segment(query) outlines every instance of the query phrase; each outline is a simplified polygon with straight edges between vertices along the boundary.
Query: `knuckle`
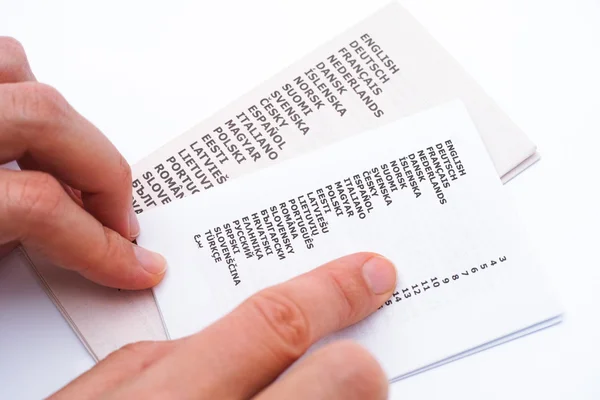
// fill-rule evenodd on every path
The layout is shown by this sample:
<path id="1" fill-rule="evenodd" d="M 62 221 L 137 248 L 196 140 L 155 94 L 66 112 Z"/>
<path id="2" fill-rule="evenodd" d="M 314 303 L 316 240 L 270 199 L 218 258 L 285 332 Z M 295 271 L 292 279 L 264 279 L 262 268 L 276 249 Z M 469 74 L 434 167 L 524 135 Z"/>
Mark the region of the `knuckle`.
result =
<path id="1" fill-rule="evenodd" d="M 130 343 L 122 347 L 118 351 L 123 353 L 127 353 L 127 357 L 145 357 L 150 354 L 158 350 L 160 343 L 149 341 L 138 342 Z"/>
<path id="2" fill-rule="evenodd" d="M 344 387 L 348 392 L 352 393 L 352 398 L 363 399 L 363 398 L 376 399 L 383 399 L 387 398 L 388 386 L 388 381 L 386 375 L 377 361 L 368 351 L 361 346 L 351 341 L 340 341 L 329 346 L 324 350 L 334 354 L 335 365 L 332 366 L 336 373 L 334 377 L 341 380 L 337 383 Z"/>
<path id="3" fill-rule="evenodd" d="M 7 52 L 14 52 L 23 54 L 25 53 L 24 48 L 22 45 L 16 38 L 8 36 L 0 36 L 0 49 L 1 49 Z"/>
<path id="4" fill-rule="evenodd" d="M 128 250 L 131 251 L 131 245 L 127 242 L 117 233 L 106 227 L 103 227 L 104 237 L 104 245 L 98 247 L 98 251 L 95 258 L 92 263 L 88 263 L 86 269 L 90 268 L 94 265 L 101 265 L 109 262 L 116 263 L 121 265 L 129 260 L 128 258 L 124 257 Z M 123 268 L 123 272 L 129 269 Z M 129 248 L 126 248 L 126 243 Z M 85 271 L 81 270 L 80 273 Z"/>
<path id="5" fill-rule="evenodd" d="M 108 355 L 103 362 L 120 364 L 118 363 L 127 363 L 135 370 L 142 371 L 151 365 L 171 350 L 172 346 L 166 342 L 142 341 L 128 344 Z"/>
<path id="6" fill-rule="evenodd" d="M 311 344 L 312 340 L 309 321 L 298 305 L 288 297 L 272 289 L 266 289 L 251 297 L 248 301 L 257 316 L 258 322 L 267 333 L 269 335 L 275 337 L 275 341 L 269 341 L 269 345 L 273 346 L 272 350 L 279 356 L 292 359 L 296 359 L 302 355 Z"/>
<path id="7" fill-rule="evenodd" d="M 46 124 L 51 121 L 59 120 L 67 114 L 68 104 L 62 95 L 54 88 L 48 85 L 36 82 L 27 82 L 21 84 L 12 91 L 11 103 L 12 118 L 29 122 Z"/>
<path id="8" fill-rule="evenodd" d="M 63 189 L 57 180 L 47 173 L 37 172 L 20 172 L 21 179 L 15 179 L 10 181 L 7 189 L 7 202 L 10 215 L 16 215 L 17 219 L 25 222 L 30 221 L 40 222 L 49 219 L 61 212 L 61 206 L 63 198 Z"/>
<path id="9" fill-rule="evenodd" d="M 364 300 L 369 296 L 369 291 L 365 289 L 364 282 L 358 279 L 348 279 L 347 271 L 343 269 L 333 269 L 327 272 L 327 278 L 333 292 L 337 293 L 340 301 L 339 306 L 339 311 L 341 320 L 340 323 L 357 320 L 364 316 L 369 303 Z"/>
<path id="10" fill-rule="evenodd" d="M 28 65 L 28 62 L 25 50 L 21 43 L 16 39 L 12 37 L 0 37 L 0 53 L 2 56 L 4 67 L 9 69 L 8 73 L 13 72 L 22 72 L 22 69 Z"/>
<path id="11" fill-rule="evenodd" d="M 119 156 L 119 163 L 118 174 L 117 179 L 126 187 L 131 187 L 132 183 L 132 172 L 131 168 L 129 164 L 123 156 Z"/>

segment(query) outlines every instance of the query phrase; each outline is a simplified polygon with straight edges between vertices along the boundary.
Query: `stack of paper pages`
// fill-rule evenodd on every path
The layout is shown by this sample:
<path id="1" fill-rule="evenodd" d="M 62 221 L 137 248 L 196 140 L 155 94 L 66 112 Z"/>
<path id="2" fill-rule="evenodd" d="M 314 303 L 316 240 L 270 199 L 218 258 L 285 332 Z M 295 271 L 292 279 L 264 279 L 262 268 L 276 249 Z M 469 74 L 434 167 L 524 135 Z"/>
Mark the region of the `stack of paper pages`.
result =
<path id="1" fill-rule="evenodd" d="M 171 142 L 134 166 L 133 203 L 142 225 L 139 244 L 163 254 L 171 267 L 164 281 L 153 291 L 131 292 L 99 287 L 32 254 L 26 255 L 48 289 L 48 293 L 96 360 L 122 346 L 133 341 L 177 338 L 194 333 L 219 318 L 257 290 L 291 278 L 336 257 L 362 250 L 378 252 L 394 261 L 400 274 L 398 290 L 375 315 L 327 340 L 342 336 L 362 342 L 380 361 L 391 379 L 400 378 L 557 322 L 561 313 L 523 239 L 517 218 L 501 185 L 537 160 L 536 147 L 448 53 L 400 5 L 393 3 L 306 57 Z"/>

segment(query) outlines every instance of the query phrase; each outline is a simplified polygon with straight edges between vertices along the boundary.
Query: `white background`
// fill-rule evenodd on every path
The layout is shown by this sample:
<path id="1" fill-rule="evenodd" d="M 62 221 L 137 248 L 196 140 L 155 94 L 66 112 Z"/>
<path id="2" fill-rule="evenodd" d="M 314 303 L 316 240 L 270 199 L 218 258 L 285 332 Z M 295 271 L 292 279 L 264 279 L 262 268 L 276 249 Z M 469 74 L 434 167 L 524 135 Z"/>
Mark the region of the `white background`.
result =
<path id="1" fill-rule="evenodd" d="M 393 399 L 455 398 L 539 398 L 562 399 L 600 398 L 600 289 L 599 232 L 597 154 L 600 138 L 600 2 L 596 0 L 497 0 L 407 0 L 402 2 L 465 67 L 538 145 L 543 160 L 507 185 L 539 256 L 562 299 L 566 313 L 564 324 L 391 385 Z M 379 0 L 128 1 L 85 2 L 73 0 L 0 0 L 0 35 L 16 36 L 25 46 L 38 79 L 56 86 L 79 111 L 102 129 L 132 164 L 321 44 L 388 2 Z M 0 357 L 0 398 L 38 398 L 58 388 L 73 374 L 91 364 L 78 342 L 57 337 L 61 352 L 49 346 L 47 336 L 30 334 L 35 324 L 27 324 L 27 318 L 42 318 L 30 311 L 0 326 L 0 350 L 5 351 L 10 336 L 23 338 Z M 3 298 L 0 307 L 3 314 L 19 315 L 17 307 L 47 307 L 42 297 L 20 306 Z M 49 309 L 47 323 L 56 327 L 62 323 Z M 53 335 L 70 335 L 64 327 L 46 331 Z"/>

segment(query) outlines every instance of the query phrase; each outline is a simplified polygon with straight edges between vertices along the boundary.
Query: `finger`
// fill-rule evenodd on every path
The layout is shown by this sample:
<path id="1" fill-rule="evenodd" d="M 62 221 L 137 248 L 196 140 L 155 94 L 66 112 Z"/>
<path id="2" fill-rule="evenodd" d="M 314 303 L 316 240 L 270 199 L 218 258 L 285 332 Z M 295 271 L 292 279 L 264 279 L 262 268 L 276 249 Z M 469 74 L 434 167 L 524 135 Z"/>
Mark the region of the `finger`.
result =
<path id="1" fill-rule="evenodd" d="M 139 233 L 139 226 L 131 205 L 131 170 L 127 162 L 104 135 L 71 107 L 54 88 L 35 82 L 0 85 L 0 163 L 30 157 L 42 171 L 48 172 L 73 188 L 82 191 L 82 200 L 86 209 L 106 226 L 129 238 L 135 238 Z"/>
<path id="2" fill-rule="evenodd" d="M 93 217 L 71 200 L 57 180 L 48 174 L 39 172 L 0 170 L 0 244 L 18 240 L 27 248 L 46 256 L 48 260 L 59 266 L 78 272 L 82 275 L 102 285 L 125 289 L 140 289 L 154 286 L 162 279 L 166 266 L 165 259 L 158 255 L 133 244 L 114 231 L 105 227 Z"/>
<path id="3" fill-rule="evenodd" d="M 364 348 L 350 341 L 344 341 L 335 343 L 317 351 L 298 363 L 291 371 L 268 387 L 255 398 L 255 400 L 276 400 L 280 399 L 293 400 L 309 399 L 314 400 L 324 399 L 331 400 L 360 400 L 367 399 L 372 400 L 387 399 L 388 381 L 383 371 L 377 362 Z"/>
<path id="4" fill-rule="evenodd" d="M 103 398 L 115 388 L 141 374 L 154 363 L 170 351 L 178 342 L 166 342 L 140 342 L 127 345 L 112 353 L 88 371 L 51 396 L 49 400 L 74 399 L 81 400 Z"/>
<path id="5" fill-rule="evenodd" d="M 131 388 L 124 398 L 150 384 L 173 388 L 173 397 L 183 397 L 208 399 L 221 398 L 248 398 L 261 390 L 304 353 L 311 345 L 324 336 L 353 324 L 373 313 L 381 304 L 391 296 L 396 280 L 396 273 L 392 263 L 380 256 L 370 253 L 359 253 L 339 259 L 282 284 L 266 289 L 251 297 L 228 315 L 198 334 L 184 339 L 182 345 L 162 360 L 162 365 Z"/>
<path id="6" fill-rule="evenodd" d="M 6 37 L 0 36 L 0 83 L 10 83 L 26 81 L 34 81 L 35 77 L 31 71 L 27 57 L 22 45 L 17 40 L 10 37 Z"/>
<path id="7" fill-rule="evenodd" d="M 40 171 L 44 170 L 40 166 L 30 155 L 26 154 L 18 160 L 18 164 L 21 170 Z M 82 200 L 80 191 L 72 188 L 68 185 L 63 182 L 60 183 L 65 191 L 73 201 L 81 207 L 85 208 Z"/>
<path id="8" fill-rule="evenodd" d="M 26 81 L 36 81 L 32 72 L 24 49 L 20 42 L 13 38 L 0 36 L 0 84 L 5 83 L 12 83 Z M 24 155 L 19 161 L 19 165 L 21 169 L 36 170 L 42 170 L 36 162 L 28 155 Z M 65 190 L 73 200 L 83 207 L 80 194 L 75 193 L 73 189 L 68 185 L 64 185 Z M 0 246 L 0 258 L 5 254 L 14 248 L 17 244 Z"/>

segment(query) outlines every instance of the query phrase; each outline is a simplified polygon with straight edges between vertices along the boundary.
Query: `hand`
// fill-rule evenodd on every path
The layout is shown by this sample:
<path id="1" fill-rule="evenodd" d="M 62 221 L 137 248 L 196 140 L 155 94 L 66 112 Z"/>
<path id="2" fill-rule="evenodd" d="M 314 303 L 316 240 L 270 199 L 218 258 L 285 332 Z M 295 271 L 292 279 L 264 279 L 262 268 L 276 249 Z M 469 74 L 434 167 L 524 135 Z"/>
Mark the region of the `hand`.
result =
<path id="1" fill-rule="evenodd" d="M 0 37 L 0 165 L 16 159 L 23 171 L 0 170 L 0 257 L 20 243 L 26 248 L 40 253 L 59 266 L 76 271 L 99 284 L 126 289 L 140 289 L 153 286 L 162 279 L 167 264 L 161 256 L 136 246 L 130 242 L 139 234 L 139 226 L 131 205 L 131 171 L 127 162 L 101 132 L 73 109 L 61 95 L 52 87 L 36 82 L 21 45 L 15 39 Z"/>
<path id="2" fill-rule="evenodd" d="M 96 366 L 53 396 L 52 400 L 85 399 L 241 399 L 253 398 L 259 400 L 283 399 L 287 400 L 304 399 L 365 399 L 374 400 L 386 398 L 388 385 L 386 377 L 377 363 L 365 350 L 353 343 L 344 341 L 325 346 L 306 357 L 277 380 L 284 370 L 304 354 L 311 345 L 328 334 L 358 322 L 372 313 L 391 296 L 396 284 L 396 272 L 392 264 L 382 257 L 368 253 L 358 253 L 332 262 L 287 282 L 264 290 L 251 297 L 228 315 L 203 331 L 187 338 L 168 342 L 145 342 L 127 346 L 110 355 Z"/>

